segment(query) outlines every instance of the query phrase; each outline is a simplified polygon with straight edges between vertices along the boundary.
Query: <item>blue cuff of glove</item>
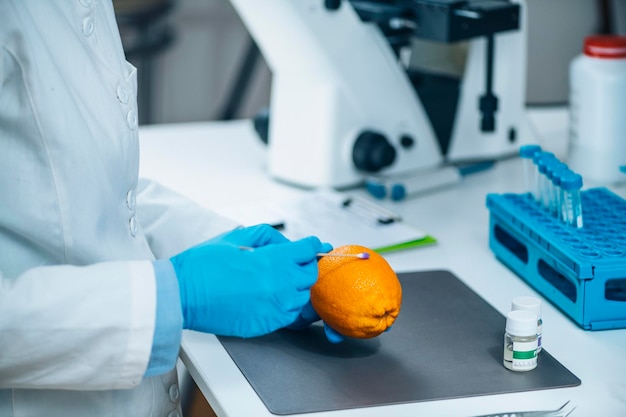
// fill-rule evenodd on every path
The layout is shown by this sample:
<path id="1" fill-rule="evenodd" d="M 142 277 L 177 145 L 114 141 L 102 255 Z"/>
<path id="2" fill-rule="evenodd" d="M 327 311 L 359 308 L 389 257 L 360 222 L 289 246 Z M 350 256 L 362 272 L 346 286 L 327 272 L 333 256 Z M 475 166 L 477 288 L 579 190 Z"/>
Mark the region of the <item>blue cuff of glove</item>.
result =
<path id="1" fill-rule="evenodd" d="M 162 374 L 171 370 L 175 367 L 179 352 L 182 335 L 182 314 L 178 283 L 174 269 L 170 261 L 167 259 L 154 261 L 153 264 L 155 275 L 157 293 L 155 329 L 151 354 L 146 372 L 144 376 L 148 377 Z"/>

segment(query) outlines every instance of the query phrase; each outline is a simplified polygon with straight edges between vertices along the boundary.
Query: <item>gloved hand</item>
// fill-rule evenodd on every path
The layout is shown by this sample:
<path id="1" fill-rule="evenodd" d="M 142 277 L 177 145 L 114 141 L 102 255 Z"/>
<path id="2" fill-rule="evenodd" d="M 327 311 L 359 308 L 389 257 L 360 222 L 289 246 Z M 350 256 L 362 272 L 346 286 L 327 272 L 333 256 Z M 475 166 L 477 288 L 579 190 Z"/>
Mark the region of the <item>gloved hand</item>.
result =
<path id="1" fill-rule="evenodd" d="M 295 322 L 288 327 L 289 329 L 296 330 L 301 330 L 307 327 L 313 323 L 321 319 L 314 309 L 310 301 L 303 307 L 299 316 Z M 328 341 L 334 344 L 340 343 L 344 341 L 345 337 L 333 329 L 324 322 L 324 332 Z"/>
<path id="2" fill-rule="evenodd" d="M 246 337 L 260 336 L 292 324 L 298 319 L 304 306 L 310 303 L 310 288 L 317 280 L 317 253 L 330 250 L 328 244 L 323 244 L 315 236 L 292 242 L 269 225 L 259 225 L 251 227 L 236 229 L 183 252 L 170 259 L 178 278 L 183 312 L 183 328 L 223 335 Z"/>

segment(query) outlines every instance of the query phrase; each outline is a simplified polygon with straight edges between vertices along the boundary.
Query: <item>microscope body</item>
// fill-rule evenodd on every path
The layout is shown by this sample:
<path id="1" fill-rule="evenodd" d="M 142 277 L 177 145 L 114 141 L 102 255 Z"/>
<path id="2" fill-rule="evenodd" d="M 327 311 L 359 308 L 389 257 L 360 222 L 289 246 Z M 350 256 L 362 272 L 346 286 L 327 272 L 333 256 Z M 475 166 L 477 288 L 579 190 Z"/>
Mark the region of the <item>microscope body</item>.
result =
<path id="1" fill-rule="evenodd" d="M 468 1 L 440 0 L 388 1 L 274 0 L 270 3 L 253 0 L 230 0 L 260 49 L 272 73 L 268 136 L 268 169 L 271 176 L 281 181 L 300 186 L 343 188 L 359 185 L 368 177 L 374 175 L 391 176 L 435 168 L 452 161 L 491 159 L 513 152 L 519 147 L 522 128 L 526 59 L 525 37 L 522 30 L 499 33 L 497 37 L 498 52 L 488 51 L 488 42 L 482 33 L 486 29 L 474 25 L 479 10 L 460 10 L 468 24 L 456 20 L 455 10 Z M 396 31 L 404 36 L 415 36 L 449 43 L 471 37 L 468 59 L 459 90 L 454 119 L 447 139 L 439 138 L 423 104 L 391 39 L 396 35 L 392 26 L 404 23 L 408 27 Z M 485 130 L 479 103 L 484 94 L 489 53 L 492 59 L 489 92 L 496 96 L 496 122 Z M 505 0 L 480 0 L 498 3 Z M 487 98 L 486 107 L 494 107 Z M 437 21 L 443 14 L 445 22 Z"/>
<path id="2" fill-rule="evenodd" d="M 468 41 L 468 52 L 464 70 L 459 86 L 459 94 L 449 139 L 439 137 L 442 148 L 447 162 L 460 163 L 494 159 L 517 153 L 521 144 L 534 141 L 526 116 L 525 106 L 527 55 L 527 41 L 525 27 L 525 5 L 524 1 L 504 2 L 498 8 L 497 1 L 479 0 L 474 2 L 448 1 L 447 4 L 467 4 L 472 10 L 452 8 L 449 13 L 453 15 L 457 12 L 464 20 L 453 22 L 448 34 L 442 33 L 438 27 L 431 36 L 427 28 L 417 36 L 446 43 Z M 494 14 L 482 24 L 478 23 L 475 29 L 461 30 L 467 22 L 475 20 L 474 14 L 486 14 L 481 5 L 490 5 L 489 12 Z M 421 20 L 429 20 L 430 14 L 420 13 Z"/>

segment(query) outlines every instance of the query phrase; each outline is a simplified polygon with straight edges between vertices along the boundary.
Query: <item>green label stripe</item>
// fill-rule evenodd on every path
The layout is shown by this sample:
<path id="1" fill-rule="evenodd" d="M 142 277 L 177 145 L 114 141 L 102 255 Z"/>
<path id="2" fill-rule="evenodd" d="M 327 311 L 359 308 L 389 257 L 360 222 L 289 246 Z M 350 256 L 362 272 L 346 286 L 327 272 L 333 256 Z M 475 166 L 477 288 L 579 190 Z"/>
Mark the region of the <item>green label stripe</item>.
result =
<path id="1" fill-rule="evenodd" d="M 513 359 L 531 359 L 535 357 L 536 357 L 536 350 L 532 350 L 530 351 L 513 351 Z"/>

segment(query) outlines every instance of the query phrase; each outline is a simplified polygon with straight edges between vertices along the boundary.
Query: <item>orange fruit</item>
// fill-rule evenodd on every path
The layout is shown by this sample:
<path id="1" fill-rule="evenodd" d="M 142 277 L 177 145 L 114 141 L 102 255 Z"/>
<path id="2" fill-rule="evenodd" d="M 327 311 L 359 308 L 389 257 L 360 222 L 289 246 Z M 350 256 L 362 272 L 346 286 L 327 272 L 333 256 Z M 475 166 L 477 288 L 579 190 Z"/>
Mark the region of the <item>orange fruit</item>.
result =
<path id="1" fill-rule="evenodd" d="M 332 328 L 345 336 L 357 338 L 370 338 L 378 336 L 392 325 L 400 311 L 402 299 L 402 288 L 397 276 L 384 257 L 370 249 L 359 245 L 346 245 L 335 248 L 328 254 L 356 254 L 364 252 L 369 253 L 369 259 L 361 259 L 354 257 L 335 257 L 328 255 L 321 258 L 318 263 L 318 279 L 311 289 L 311 302 L 315 310 L 322 320 Z"/>

